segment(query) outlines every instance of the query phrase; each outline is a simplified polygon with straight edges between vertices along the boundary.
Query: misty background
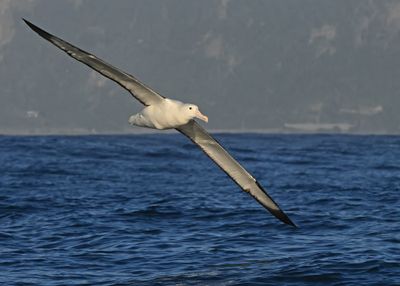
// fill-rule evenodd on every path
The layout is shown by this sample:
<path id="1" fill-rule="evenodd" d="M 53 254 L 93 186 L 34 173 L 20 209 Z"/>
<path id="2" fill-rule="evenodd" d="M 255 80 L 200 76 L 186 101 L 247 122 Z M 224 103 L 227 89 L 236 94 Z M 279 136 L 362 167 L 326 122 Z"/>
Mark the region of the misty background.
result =
<path id="1" fill-rule="evenodd" d="M 0 0 L 0 134 L 77 133 L 105 133 L 140 132 L 144 129 L 128 126 L 129 116 L 140 111 L 142 107 L 127 91 L 68 56 L 30 30 L 21 19 L 23 17 L 51 33 L 79 47 L 132 74 L 164 96 L 196 104 L 210 119 L 207 129 L 220 130 L 282 132 L 338 132 L 396 134 L 400 133 L 400 13 L 400 1 L 345 0 L 327 1 L 319 0 L 285 1 L 210 0 L 194 1 L 172 0 L 111 1 L 101 0 L 38 0 L 22 1 Z"/>

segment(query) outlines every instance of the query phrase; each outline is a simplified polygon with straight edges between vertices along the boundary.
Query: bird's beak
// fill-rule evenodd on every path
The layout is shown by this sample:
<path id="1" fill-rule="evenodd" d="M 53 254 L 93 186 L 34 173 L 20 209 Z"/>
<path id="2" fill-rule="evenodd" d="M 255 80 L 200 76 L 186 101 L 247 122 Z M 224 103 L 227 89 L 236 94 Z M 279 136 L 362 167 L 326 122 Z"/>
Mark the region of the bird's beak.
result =
<path id="1" fill-rule="evenodd" d="M 195 116 L 200 119 L 206 122 L 208 122 L 208 117 L 204 115 L 198 110 L 199 111 L 197 111 Z"/>

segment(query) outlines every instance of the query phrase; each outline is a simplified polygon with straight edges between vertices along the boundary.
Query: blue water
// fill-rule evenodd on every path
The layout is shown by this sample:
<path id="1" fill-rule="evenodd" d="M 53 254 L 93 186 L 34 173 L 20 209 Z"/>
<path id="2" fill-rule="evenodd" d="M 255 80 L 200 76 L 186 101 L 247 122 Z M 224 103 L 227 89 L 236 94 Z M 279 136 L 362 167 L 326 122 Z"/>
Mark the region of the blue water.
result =
<path id="1" fill-rule="evenodd" d="M 255 176 L 299 227 L 295 229 L 277 220 L 247 194 L 243 192 L 200 151 L 188 140 L 179 134 L 122 136 L 36 136 L 0 136 L 0 285 L 400 285 L 400 137 L 386 136 L 215 134 L 220 142 Z"/>

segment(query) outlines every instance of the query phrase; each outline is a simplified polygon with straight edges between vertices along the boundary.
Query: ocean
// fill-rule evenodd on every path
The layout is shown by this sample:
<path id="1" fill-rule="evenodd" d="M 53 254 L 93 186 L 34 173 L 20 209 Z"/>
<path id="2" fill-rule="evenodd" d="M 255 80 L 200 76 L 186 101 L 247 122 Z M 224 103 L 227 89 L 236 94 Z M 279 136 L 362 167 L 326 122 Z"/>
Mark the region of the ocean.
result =
<path id="1" fill-rule="evenodd" d="M 186 138 L 177 133 L 172 134 L 73 136 L 0 136 L 0 285 L 371 285 L 400 285 L 400 136 L 227 134 L 214 134 L 224 147 L 256 178 L 299 228 L 288 227 L 276 219 L 225 175 L 217 166 Z"/>

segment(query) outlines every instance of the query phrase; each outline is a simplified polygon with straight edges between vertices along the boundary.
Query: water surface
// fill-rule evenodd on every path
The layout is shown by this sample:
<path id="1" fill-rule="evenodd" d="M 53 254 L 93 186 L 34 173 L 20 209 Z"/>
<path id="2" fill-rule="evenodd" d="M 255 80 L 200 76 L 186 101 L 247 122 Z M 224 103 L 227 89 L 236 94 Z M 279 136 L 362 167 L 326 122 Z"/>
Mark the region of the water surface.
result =
<path id="1" fill-rule="evenodd" d="M 179 134 L 121 136 L 15 136 L 0 136 L 0 283 L 6 285 L 400 285 L 400 137 L 387 136 L 216 134 L 217 139 L 255 176 L 299 227 L 295 229 L 281 223 L 238 187 L 189 141 Z"/>

